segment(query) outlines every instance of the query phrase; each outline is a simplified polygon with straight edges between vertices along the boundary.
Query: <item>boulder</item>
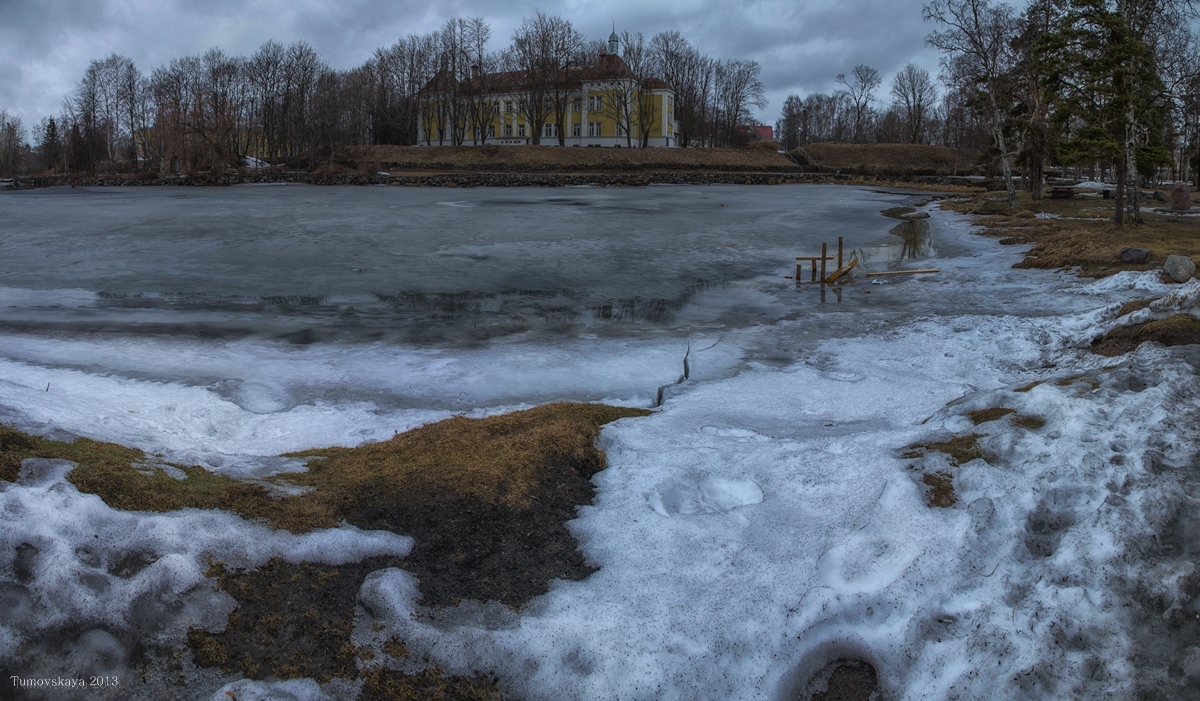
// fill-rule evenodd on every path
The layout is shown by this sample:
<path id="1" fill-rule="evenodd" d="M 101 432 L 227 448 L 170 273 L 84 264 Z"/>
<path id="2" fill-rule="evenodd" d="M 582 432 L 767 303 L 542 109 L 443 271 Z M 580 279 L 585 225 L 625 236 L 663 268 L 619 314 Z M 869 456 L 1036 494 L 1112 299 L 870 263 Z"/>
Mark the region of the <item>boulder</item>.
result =
<path id="1" fill-rule="evenodd" d="M 1151 253 L 1149 250 L 1140 248 L 1130 247 L 1126 247 L 1121 250 L 1120 255 L 1122 262 L 1139 264 L 1147 262 Z"/>
<path id="2" fill-rule="evenodd" d="M 1171 279 L 1178 283 L 1184 283 L 1191 279 L 1196 273 L 1196 266 L 1189 257 L 1174 255 L 1169 255 L 1166 260 L 1163 266 L 1163 272 Z"/>
<path id="3" fill-rule="evenodd" d="M 1172 211 L 1189 211 L 1191 208 L 1191 199 L 1187 182 L 1177 182 L 1174 186 L 1171 192 L 1170 207 Z"/>

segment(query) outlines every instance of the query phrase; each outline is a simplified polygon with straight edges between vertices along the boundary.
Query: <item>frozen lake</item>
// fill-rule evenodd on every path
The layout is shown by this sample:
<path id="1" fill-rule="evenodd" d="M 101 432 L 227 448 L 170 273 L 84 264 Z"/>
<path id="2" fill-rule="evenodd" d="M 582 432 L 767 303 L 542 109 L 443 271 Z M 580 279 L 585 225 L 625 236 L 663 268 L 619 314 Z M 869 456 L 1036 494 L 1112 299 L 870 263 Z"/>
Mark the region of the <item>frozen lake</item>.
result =
<path id="1" fill-rule="evenodd" d="M 524 332 L 637 334 L 641 328 L 681 329 L 700 321 L 736 325 L 789 312 L 773 307 L 789 261 L 843 235 L 848 247 L 878 245 L 895 222 L 879 216 L 879 210 L 913 198 L 838 187 L 739 187 L 439 189 L 383 187 L 244 186 L 228 188 L 53 189 L 6 195 L 0 202 L 5 233 L 0 249 L 7 266 L 0 274 L 0 328 L 29 332 L 92 332 L 220 338 L 265 337 L 295 342 L 396 340 L 459 343 Z M 708 290 L 732 286 L 738 290 L 707 295 Z M 748 284 L 769 275 L 770 285 Z"/>

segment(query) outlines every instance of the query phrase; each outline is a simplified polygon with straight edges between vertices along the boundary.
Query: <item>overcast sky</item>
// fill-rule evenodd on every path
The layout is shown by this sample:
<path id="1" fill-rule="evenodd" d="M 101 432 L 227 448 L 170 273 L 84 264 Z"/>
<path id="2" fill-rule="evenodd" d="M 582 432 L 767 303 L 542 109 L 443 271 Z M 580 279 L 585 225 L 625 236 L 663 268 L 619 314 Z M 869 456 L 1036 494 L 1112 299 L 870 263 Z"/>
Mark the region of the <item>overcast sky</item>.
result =
<path id="1" fill-rule="evenodd" d="M 495 50 L 508 45 L 515 27 L 539 10 L 564 17 L 589 39 L 606 39 L 611 29 L 643 33 L 647 39 L 661 31 L 678 30 L 701 52 L 713 57 L 758 60 L 769 103 L 757 116 L 762 123 L 774 125 L 786 95 L 835 90 L 835 76 L 862 62 L 879 70 L 885 81 L 879 95 L 886 98 L 892 75 L 910 61 L 937 75 L 937 54 L 923 44 L 930 27 L 922 23 L 920 0 L 631 0 L 538 2 L 534 0 L 433 0 L 4 0 L 0 0 L 0 108 L 22 118 L 27 131 L 45 116 L 55 115 L 91 60 L 117 53 L 131 58 L 145 75 L 172 59 L 218 47 L 231 55 L 248 56 L 269 39 L 286 44 L 305 39 L 332 68 L 347 69 L 363 64 L 375 49 L 406 35 L 433 32 L 448 18 L 481 16 L 491 24 Z"/>

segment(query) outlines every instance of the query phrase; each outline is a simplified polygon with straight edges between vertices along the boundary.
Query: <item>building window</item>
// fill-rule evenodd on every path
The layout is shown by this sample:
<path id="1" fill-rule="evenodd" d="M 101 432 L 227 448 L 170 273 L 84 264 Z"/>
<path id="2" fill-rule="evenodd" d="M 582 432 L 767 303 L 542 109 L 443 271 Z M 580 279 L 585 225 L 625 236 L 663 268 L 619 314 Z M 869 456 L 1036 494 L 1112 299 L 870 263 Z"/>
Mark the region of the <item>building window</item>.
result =
<path id="1" fill-rule="evenodd" d="M 500 106 L 499 102 L 494 102 L 492 106 L 492 113 L 495 114 L 499 114 L 500 110 Z"/>
<path id="2" fill-rule="evenodd" d="M 487 129 L 487 138 L 495 138 L 495 125 L 489 125 Z"/>
<path id="3" fill-rule="evenodd" d="M 554 138 L 558 136 L 557 125 L 548 123 L 543 126 L 543 137 L 548 138 Z"/>
<path id="4" fill-rule="evenodd" d="M 572 127 L 572 137 L 581 137 L 581 124 L 575 123 Z"/>
<path id="5" fill-rule="evenodd" d="M 522 124 L 518 125 L 518 131 L 517 133 L 518 137 L 526 137 L 526 126 L 523 122 Z"/>
<path id="6" fill-rule="evenodd" d="M 589 137 L 597 137 L 602 136 L 602 123 L 598 122 L 589 122 L 588 131 Z"/>
<path id="7" fill-rule="evenodd" d="M 576 97 L 573 101 L 573 110 L 576 112 L 582 112 L 582 98 Z"/>
<path id="8" fill-rule="evenodd" d="M 473 137 L 475 141 L 479 141 L 481 137 L 482 132 L 480 128 L 476 127 L 474 130 L 474 135 Z"/>
<path id="9" fill-rule="evenodd" d="M 513 133 L 513 128 L 511 124 L 505 124 L 504 127 L 504 137 L 512 137 Z"/>
<path id="10" fill-rule="evenodd" d="M 588 101 L 588 107 L 589 111 L 597 111 L 602 109 L 602 96 L 589 96 Z"/>
<path id="11" fill-rule="evenodd" d="M 513 101 L 507 99 L 504 104 L 505 104 L 505 114 L 513 114 Z"/>

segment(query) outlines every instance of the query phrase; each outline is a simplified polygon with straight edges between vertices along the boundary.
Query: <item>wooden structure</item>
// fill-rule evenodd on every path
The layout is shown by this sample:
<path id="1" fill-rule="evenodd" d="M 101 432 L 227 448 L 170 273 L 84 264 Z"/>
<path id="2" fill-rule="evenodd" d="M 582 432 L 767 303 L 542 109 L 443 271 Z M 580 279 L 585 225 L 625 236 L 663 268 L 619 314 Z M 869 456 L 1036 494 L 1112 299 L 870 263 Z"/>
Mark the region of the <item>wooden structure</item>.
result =
<path id="1" fill-rule="evenodd" d="M 1049 196 L 1052 199 L 1070 199 L 1074 197 L 1075 193 L 1075 187 L 1059 186 L 1051 188 Z"/>

